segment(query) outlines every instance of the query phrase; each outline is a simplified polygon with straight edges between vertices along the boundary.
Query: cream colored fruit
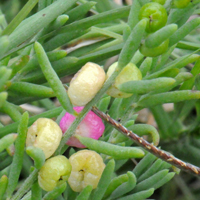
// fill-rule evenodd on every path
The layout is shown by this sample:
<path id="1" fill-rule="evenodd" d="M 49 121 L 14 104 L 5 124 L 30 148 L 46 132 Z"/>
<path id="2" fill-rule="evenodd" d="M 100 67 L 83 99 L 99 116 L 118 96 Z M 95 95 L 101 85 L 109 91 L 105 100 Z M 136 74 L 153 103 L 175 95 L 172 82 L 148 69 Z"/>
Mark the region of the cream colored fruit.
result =
<path id="1" fill-rule="evenodd" d="M 62 131 L 58 125 L 57 123 L 50 119 L 46 118 L 40 118 L 37 120 L 29 127 L 27 135 L 26 144 L 27 148 L 29 146 L 34 146 L 39 148 L 43 150 L 44 153 L 46 158 L 49 158 L 55 151 L 59 145 L 62 137 Z"/>
<path id="2" fill-rule="evenodd" d="M 94 63 L 90 62 L 88 62 L 77 72 L 71 81 L 69 87 L 68 91 L 68 95 L 72 103 L 73 104 L 77 106 L 83 106 L 87 104 L 96 94 L 99 91 L 103 84 L 105 80 L 106 76 L 104 70 L 98 65 Z"/>
<path id="3" fill-rule="evenodd" d="M 103 171 L 105 167 L 105 165 L 101 156 L 94 151 L 88 150 L 81 150 L 74 154 L 69 158 L 69 160 L 72 166 L 72 169 L 68 182 L 73 191 L 77 192 L 81 192 L 87 185 L 92 185 L 93 189 L 95 189 L 96 188 L 101 177 Z"/>
<path id="4" fill-rule="evenodd" d="M 51 191 L 57 186 L 68 180 L 72 168 L 70 163 L 68 159 L 64 156 L 60 155 L 51 158 L 47 160 L 40 170 L 38 174 L 38 182 L 41 188 L 46 191 Z"/>
<path id="5" fill-rule="evenodd" d="M 107 94 L 113 97 L 118 98 L 126 98 L 132 96 L 132 94 L 131 93 L 127 93 L 120 91 L 117 87 L 117 85 L 130 81 L 142 80 L 142 75 L 141 71 L 137 68 L 135 64 L 131 63 L 129 63 L 129 64 L 125 66 L 116 78 L 114 83 L 112 85 L 107 91 Z M 119 63 L 115 62 L 109 68 L 107 72 L 107 78 L 109 78 L 115 70 L 118 64 Z"/>

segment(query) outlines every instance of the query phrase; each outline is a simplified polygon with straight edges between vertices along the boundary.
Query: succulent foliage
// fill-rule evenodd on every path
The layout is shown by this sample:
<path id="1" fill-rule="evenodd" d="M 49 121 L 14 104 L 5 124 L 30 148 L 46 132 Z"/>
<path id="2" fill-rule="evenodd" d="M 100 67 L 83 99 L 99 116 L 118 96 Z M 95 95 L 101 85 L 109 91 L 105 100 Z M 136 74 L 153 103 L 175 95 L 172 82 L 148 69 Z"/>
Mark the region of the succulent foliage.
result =
<path id="1" fill-rule="evenodd" d="M 149 199 L 170 200 L 200 200 L 199 180 L 194 175 L 200 176 L 199 162 L 200 148 L 200 75 L 200 57 L 199 53 L 200 45 L 199 29 L 200 21 L 200 0 L 189 1 L 185 0 L 128 0 L 124 1 L 104 0 L 9 0 L 0 0 L 0 199 L 13 200 L 26 199 L 39 200 L 43 199 L 96 200 L 145 200 Z M 91 109 L 104 120 L 105 129 L 101 138 L 97 140 L 76 135 L 78 140 L 90 150 L 96 151 L 102 158 L 105 164 L 105 168 L 95 189 L 89 184 L 81 190 L 73 191 L 66 178 L 60 181 L 56 179 L 60 184 L 47 192 L 43 191 L 38 182 L 38 174 L 45 162 L 44 152 L 37 145 L 26 148 L 27 130 L 38 118 L 52 118 L 59 125 L 61 119 L 67 112 L 76 117 L 72 124 L 65 132 L 53 156 L 59 156 L 63 155 L 68 158 L 81 150 L 66 145 L 67 141 L 74 133 L 78 126 Z M 101 84 L 97 91 L 93 90 L 93 85 L 86 91 L 92 94 L 81 112 L 77 113 L 74 109 L 67 92 L 71 78 L 89 61 L 98 64 L 101 71 L 107 72 L 110 65 L 116 62 L 114 71 Z M 125 67 L 133 65 L 136 72 L 131 79 L 126 78 Z M 126 94 L 126 98 L 117 98 L 106 92 L 113 87 L 120 94 Z M 134 142 L 132 133 L 126 131 L 123 126 L 144 139 Z M 39 113 L 26 108 L 22 104 L 34 106 L 41 109 Z M 141 111 L 147 111 L 146 120 L 140 120 Z M 10 121 L 7 125 L 2 119 L 6 116 L 10 116 Z M 180 171 L 178 168 L 189 170 L 193 175 Z M 173 109 L 166 109 L 166 105 L 172 105 Z M 174 156 L 180 159 L 173 163 Z M 125 77 L 120 79 L 120 71 Z M 59 107 L 55 102 L 57 98 Z"/>

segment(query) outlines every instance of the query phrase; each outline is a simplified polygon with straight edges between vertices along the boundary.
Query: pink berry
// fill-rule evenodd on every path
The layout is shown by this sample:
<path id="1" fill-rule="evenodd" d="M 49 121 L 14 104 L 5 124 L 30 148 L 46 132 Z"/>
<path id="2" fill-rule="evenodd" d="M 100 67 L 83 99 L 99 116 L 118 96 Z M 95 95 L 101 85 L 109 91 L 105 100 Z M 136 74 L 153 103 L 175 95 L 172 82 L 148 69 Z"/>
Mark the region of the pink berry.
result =
<path id="1" fill-rule="evenodd" d="M 97 116 L 94 112 L 90 111 L 89 111 L 85 118 L 82 121 L 77 128 L 75 132 L 75 135 L 80 135 L 86 137 L 92 138 L 97 140 L 100 136 L 101 137 L 104 131 L 105 127 L 100 117 Z M 67 130 L 75 119 L 76 118 L 72 115 L 68 113 L 66 113 L 60 122 L 60 127 L 63 133 Z M 85 147 L 76 137 L 72 136 L 67 142 L 66 144 L 70 146 L 78 147 L 79 148 L 85 148 Z M 79 113 L 81 112 L 84 107 L 74 107 L 74 110 Z"/>

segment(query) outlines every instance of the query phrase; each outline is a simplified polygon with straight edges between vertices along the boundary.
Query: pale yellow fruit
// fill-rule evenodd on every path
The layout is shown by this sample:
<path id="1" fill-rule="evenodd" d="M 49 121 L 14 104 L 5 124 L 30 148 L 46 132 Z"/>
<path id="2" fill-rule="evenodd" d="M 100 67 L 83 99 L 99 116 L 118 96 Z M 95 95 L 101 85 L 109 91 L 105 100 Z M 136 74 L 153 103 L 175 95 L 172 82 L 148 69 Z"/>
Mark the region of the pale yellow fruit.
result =
<path id="1" fill-rule="evenodd" d="M 49 158 L 55 151 L 59 145 L 62 137 L 62 131 L 58 125 L 57 123 L 50 119 L 46 118 L 40 118 L 37 120 L 29 127 L 27 135 L 26 144 L 27 148 L 29 146 L 34 146 L 39 148 L 43 150 L 44 153 L 46 158 Z"/>
<path id="2" fill-rule="evenodd" d="M 72 168 L 70 163 L 68 159 L 64 156 L 60 155 L 51 158 L 47 160 L 40 170 L 38 174 L 38 182 L 41 188 L 46 191 L 51 191 L 57 186 L 68 180 Z"/>
<path id="3" fill-rule="evenodd" d="M 77 72 L 71 81 L 69 87 L 68 91 L 68 95 L 72 103 L 73 104 L 77 106 L 83 106 L 87 104 L 96 94 L 99 91 L 103 84 L 105 80 L 106 76 L 104 70 L 98 65 L 94 63 L 88 62 Z"/>
<path id="4" fill-rule="evenodd" d="M 112 85 L 107 91 L 107 94 L 113 97 L 118 98 L 126 98 L 132 96 L 132 94 L 130 93 L 126 93 L 119 90 L 116 86 L 123 83 L 130 81 L 142 80 L 142 75 L 141 71 L 137 68 L 135 64 L 131 63 L 129 63 L 129 64 L 125 66 L 116 78 L 114 83 Z M 107 78 L 109 78 L 115 70 L 118 64 L 119 63 L 115 62 L 109 68 L 107 72 Z"/>
<path id="5" fill-rule="evenodd" d="M 82 191 L 87 185 L 92 185 L 93 189 L 95 189 L 96 188 L 101 177 L 103 171 L 105 167 L 105 165 L 101 156 L 94 151 L 88 150 L 81 150 L 74 154 L 69 158 L 69 160 L 72 166 L 72 169 L 68 182 L 73 191 L 78 192 Z"/>

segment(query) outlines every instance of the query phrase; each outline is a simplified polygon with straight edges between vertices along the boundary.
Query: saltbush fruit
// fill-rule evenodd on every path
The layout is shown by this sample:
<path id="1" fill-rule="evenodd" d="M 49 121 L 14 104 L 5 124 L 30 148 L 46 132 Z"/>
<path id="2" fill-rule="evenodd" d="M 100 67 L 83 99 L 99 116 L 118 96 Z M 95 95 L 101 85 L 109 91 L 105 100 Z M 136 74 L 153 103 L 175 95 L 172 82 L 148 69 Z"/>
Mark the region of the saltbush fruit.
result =
<path id="1" fill-rule="evenodd" d="M 192 0 L 173 0 L 172 2 L 173 6 L 175 6 L 177 8 L 184 8 L 188 6 L 191 1 Z"/>
<path id="2" fill-rule="evenodd" d="M 72 169 L 68 182 L 70 186 L 73 191 L 78 192 L 82 191 L 87 185 L 92 185 L 93 189 L 95 189 L 96 188 L 101 177 L 103 171 L 105 167 L 105 165 L 101 156 L 94 151 L 88 150 L 81 150 L 74 154 L 69 158 L 69 162 L 71 163 L 72 167 Z"/>
<path id="3" fill-rule="evenodd" d="M 118 98 L 127 98 L 133 95 L 131 94 L 133 93 L 127 93 L 120 91 L 117 87 L 117 85 L 124 83 L 128 81 L 140 80 L 142 79 L 142 75 L 140 71 L 136 66 L 135 64 L 131 63 L 130 63 L 126 66 L 125 66 L 116 78 L 114 83 L 112 85 L 107 91 L 107 94 L 113 97 Z M 109 78 L 115 70 L 118 64 L 119 63 L 115 62 L 109 68 L 107 72 L 107 78 Z"/>
<path id="4" fill-rule="evenodd" d="M 82 121 L 77 128 L 75 132 L 75 135 L 80 135 L 86 137 L 92 138 L 97 140 L 100 136 L 101 137 L 104 131 L 105 127 L 103 122 L 100 117 L 99 117 L 93 112 L 91 111 L 90 110 Z M 75 117 L 69 113 L 67 112 L 62 118 L 60 122 L 60 127 L 63 132 L 63 133 L 68 129 L 75 119 Z M 80 142 L 76 137 L 72 136 L 67 142 L 66 144 L 70 146 L 72 146 L 80 148 L 84 148 L 86 147 L 82 144 Z M 79 113 L 80 112 L 81 112 L 84 107 L 74 107 L 74 110 Z"/>
<path id="5" fill-rule="evenodd" d="M 160 4 L 155 2 L 151 2 L 144 5 L 141 9 L 139 13 L 139 19 L 148 19 L 147 27 L 146 28 L 146 32 L 150 33 L 153 32 L 154 32 L 159 29 L 166 25 L 167 21 L 167 13 L 164 7 Z"/>
<path id="6" fill-rule="evenodd" d="M 57 186 L 68 180 L 69 177 L 72 169 L 72 167 L 69 161 L 65 156 L 59 155 L 58 155 L 47 160 L 40 170 L 38 174 L 38 182 L 41 188 L 46 191 L 51 191 Z"/>
<path id="7" fill-rule="evenodd" d="M 163 5 L 165 4 L 166 0 L 152 0 L 152 2 L 155 2 L 160 4 Z"/>
<path id="8" fill-rule="evenodd" d="M 78 71 L 72 79 L 69 86 L 68 93 L 70 99 L 73 105 L 74 104 L 76 106 L 83 106 L 87 104 L 96 94 L 99 91 L 103 84 L 105 80 L 106 76 L 104 70 L 98 65 L 94 63 L 90 62 L 88 62 Z"/>
<path id="9" fill-rule="evenodd" d="M 152 48 L 147 47 L 144 42 L 144 44 L 141 44 L 140 48 L 139 49 L 141 53 L 145 56 L 150 57 L 155 57 L 160 55 L 166 52 L 168 48 L 169 43 L 169 39 L 168 39 L 163 42 L 163 43 L 156 47 Z"/>
<path id="10" fill-rule="evenodd" d="M 40 118 L 37 120 L 29 127 L 26 140 L 26 146 L 32 146 L 37 147 L 42 149 L 45 155 L 46 159 L 50 157 L 55 151 L 59 145 L 62 137 L 62 131 L 58 125 L 57 124 L 57 123 L 50 119 L 46 118 Z"/>

